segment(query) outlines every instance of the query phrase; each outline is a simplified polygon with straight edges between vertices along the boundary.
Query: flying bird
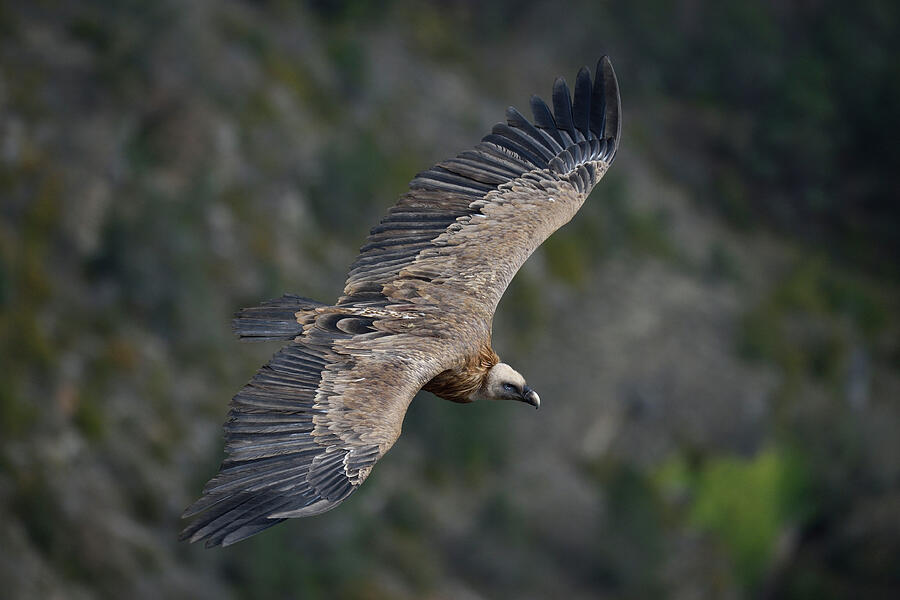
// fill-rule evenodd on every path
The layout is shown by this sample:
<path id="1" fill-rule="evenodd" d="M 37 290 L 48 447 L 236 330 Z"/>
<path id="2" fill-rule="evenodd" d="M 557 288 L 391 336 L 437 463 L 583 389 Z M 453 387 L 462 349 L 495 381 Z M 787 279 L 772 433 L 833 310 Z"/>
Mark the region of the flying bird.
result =
<path id="1" fill-rule="evenodd" d="M 233 397 L 225 426 L 226 456 L 218 474 L 204 487 L 202 497 L 184 511 L 184 518 L 196 517 L 182 532 L 181 539 L 206 542 L 207 547 L 235 543 L 289 518 L 320 514 L 337 506 L 362 484 L 374 466 L 398 438 L 407 408 L 420 388 L 453 402 L 467 403 L 479 400 L 517 400 L 538 408 L 541 399 L 518 372 L 501 360 L 491 346 L 491 324 L 497 304 L 519 267 L 546 238 L 573 217 L 615 158 L 621 132 L 621 104 L 616 77 L 609 58 L 599 60 L 593 83 L 586 67 L 577 72 L 573 95 L 562 77 L 554 82 L 551 108 L 537 96 L 531 97 L 532 123 L 513 107 L 507 108 L 506 123 L 498 124 L 477 146 L 416 175 L 407 191 L 372 231 L 352 266 L 342 295 L 333 306 L 291 294 L 236 313 L 232 327 L 243 340 L 281 340 L 288 343 Z"/>

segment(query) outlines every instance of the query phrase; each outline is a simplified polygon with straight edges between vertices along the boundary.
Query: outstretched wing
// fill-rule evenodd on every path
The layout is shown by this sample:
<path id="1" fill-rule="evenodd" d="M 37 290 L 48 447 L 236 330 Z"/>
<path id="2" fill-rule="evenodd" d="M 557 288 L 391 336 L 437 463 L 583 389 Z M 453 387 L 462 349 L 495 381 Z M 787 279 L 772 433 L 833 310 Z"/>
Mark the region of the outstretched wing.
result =
<path id="1" fill-rule="evenodd" d="M 553 88 L 553 111 L 539 98 L 532 96 L 533 125 L 512 106 L 507 111 L 507 124 L 499 124 L 474 148 L 419 174 L 410 184 L 410 189 L 373 230 L 352 267 L 339 304 L 360 306 L 385 303 L 440 307 L 451 326 L 470 326 L 476 320 L 489 323 L 507 285 L 524 261 L 551 233 L 571 219 L 615 158 L 621 131 L 621 110 L 617 80 L 607 56 L 598 61 L 594 83 L 585 67 L 577 75 L 573 100 L 565 81 L 557 79 Z"/>
<path id="2" fill-rule="evenodd" d="M 184 517 L 197 517 L 182 533 L 181 538 L 193 541 L 206 540 L 207 546 L 232 544 L 289 518 L 319 514 L 339 505 L 365 480 L 375 463 L 398 438 L 406 410 L 415 393 L 442 368 L 434 362 L 438 353 L 419 337 L 391 332 L 396 315 L 387 310 L 367 312 L 366 316 L 326 308 L 313 312 L 306 333 L 277 353 L 233 399 L 225 429 L 227 457 L 217 474 L 204 488 L 202 497 L 184 512 Z"/>

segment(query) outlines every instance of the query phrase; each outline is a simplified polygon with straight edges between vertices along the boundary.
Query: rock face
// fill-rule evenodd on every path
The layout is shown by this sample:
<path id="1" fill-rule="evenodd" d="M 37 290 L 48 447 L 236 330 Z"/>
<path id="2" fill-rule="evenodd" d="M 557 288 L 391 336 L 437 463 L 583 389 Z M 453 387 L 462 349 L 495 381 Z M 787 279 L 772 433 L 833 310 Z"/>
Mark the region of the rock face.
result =
<path id="1" fill-rule="evenodd" d="M 767 171 L 742 134 L 760 129 L 721 76 L 710 92 L 718 104 L 701 106 L 665 73 L 657 82 L 643 46 L 642 26 L 628 10 L 576 5 L 556 30 L 542 6 L 484 12 L 470 4 L 341 8 L 211 2 L 127 4 L 88 3 L 0 8 L 0 540 L 0 580 L 10 598 L 294 597 L 439 598 L 846 596 L 890 597 L 900 556 L 897 499 L 900 494 L 898 295 L 890 259 L 872 263 L 882 227 L 853 219 L 874 242 L 854 248 L 825 221 L 793 231 L 768 209 L 795 188 L 750 186 L 745 179 Z M 547 81 L 599 56 L 604 38 L 615 56 L 626 105 L 626 135 L 615 166 L 575 220 L 551 238 L 520 272 L 498 309 L 493 344 L 542 394 L 541 412 L 498 404 L 450 405 L 424 393 L 412 403 L 401 438 L 358 494 L 330 514 L 285 524 L 227 550 L 208 552 L 176 543 L 178 516 L 221 460 L 220 426 L 230 397 L 278 345 L 240 345 L 228 331 L 232 311 L 287 291 L 332 301 L 363 237 L 415 173 L 477 141 L 512 103 L 523 109 L 533 91 L 548 96 Z M 848 163 L 853 183 L 862 190 L 879 174 Z M 797 102 L 813 97 L 844 107 L 839 85 L 830 96 L 789 95 Z M 683 7 L 682 33 L 688 39 L 692 13 Z M 818 171 L 792 170 L 813 184 Z M 895 20 L 898 11 L 887 2 L 882 17 Z M 715 72 L 704 57 L 696 73 Z"/>

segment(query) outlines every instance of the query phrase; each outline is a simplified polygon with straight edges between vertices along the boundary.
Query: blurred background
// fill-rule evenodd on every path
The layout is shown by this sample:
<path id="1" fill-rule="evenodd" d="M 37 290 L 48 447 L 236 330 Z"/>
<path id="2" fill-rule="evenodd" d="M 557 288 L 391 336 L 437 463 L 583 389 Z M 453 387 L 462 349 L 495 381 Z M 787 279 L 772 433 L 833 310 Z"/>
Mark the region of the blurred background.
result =
<path id="1" fill-rule="evenodd" d="M 6 598 L 896 598 L 900 589 L 900 168 L 900 5 L 892 0 L 760 2 L 706 0 L 539 3 L 497 2 L 90 1 L 76 2 L 0 2 L 0 585 Z M 222 460 L 221 426 L 229 398 L 279 346 L 239 344 L 229 330 L 233 311 L 288 291 L 332 302 L 365 235 L 417 172 L 476 143 L 511 103 L 525 110 L 532 92 L 548 98 L 554 77 L 573 75 L 605 53 L 611 54 L 621 82 L 625 122 L 618 160 L 577 217 L 539 250 L 513 281 L 495 320 L 494 347 L 542 393 L 542 410 L 499 404 L 453 405 L 423 393 L 411 405 L 400 440 L 357 494 L 329 514 L 283 524 L 236 546 L 210 551 L 176 542 L 180 515 Z"/>

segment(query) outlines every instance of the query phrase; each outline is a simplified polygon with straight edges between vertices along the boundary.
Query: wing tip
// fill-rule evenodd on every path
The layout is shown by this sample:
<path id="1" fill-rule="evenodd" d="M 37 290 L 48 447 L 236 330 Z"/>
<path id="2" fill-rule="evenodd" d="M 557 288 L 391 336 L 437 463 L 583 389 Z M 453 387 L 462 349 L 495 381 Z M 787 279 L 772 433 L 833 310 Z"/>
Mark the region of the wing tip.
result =
<path id="1" fill-rule="evenodd" d="M 569 133 L 574 142 L 580 141 L 581 137 L 576 137 L 579 132 L 587 139 L 593 134 L 600 139 L 611 138 L 611 148 L 607 156 L 610 161 L 614 158 L 621 135 L 622 120 L 621 99 L 617 77 L 609 55 L 605 54 L 596 62 L 595 77 L 592 83 L 589 70 L 585 65 L 578 70 L 575 81 L 574 97 L 564 77 L 558 77 L 554 80 L 552 92 L 553 109 L 551 119 L 547 119 L 539 98 L 532 96 L 532 107 L 538 128 L 553 124 L 556 129 Z"/>
<path id="2" fill-rule="evenodd" d="M 603 126 L 600 136 L 612 138 L 614 147 L 611 157 L 616 153 L 621 135 L 622 121 L 621 98 L 619 86 L 613 65 L 609 55 L 604 55 L 599 59 L 596 67 L 595 84 L 595 92 L 599 91 L 602 95 L 603 116 L 602 120 Z"/>

